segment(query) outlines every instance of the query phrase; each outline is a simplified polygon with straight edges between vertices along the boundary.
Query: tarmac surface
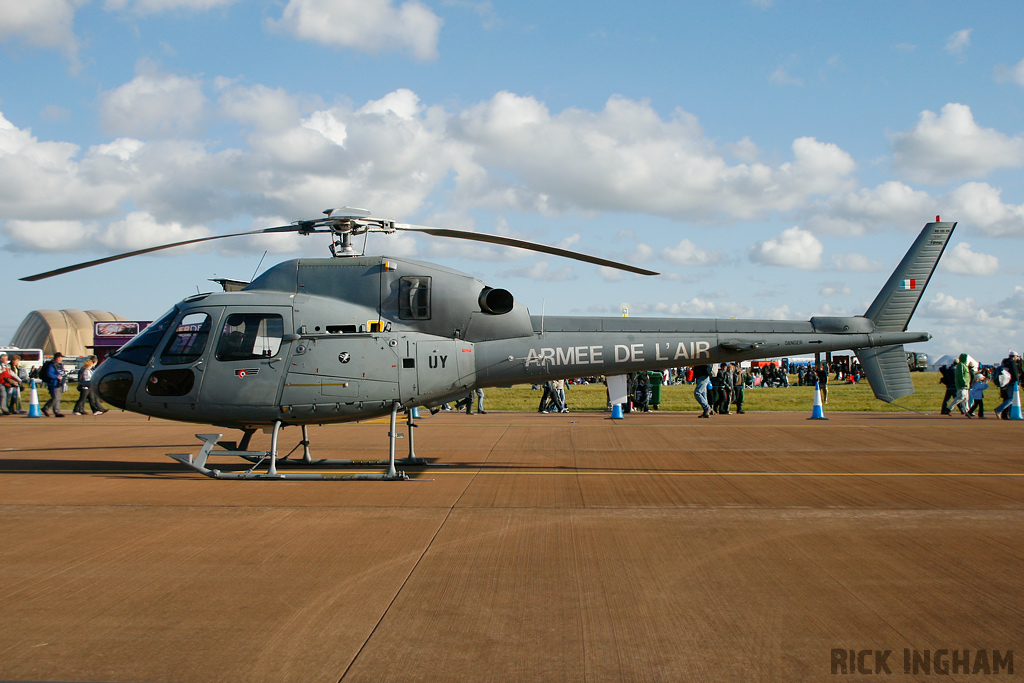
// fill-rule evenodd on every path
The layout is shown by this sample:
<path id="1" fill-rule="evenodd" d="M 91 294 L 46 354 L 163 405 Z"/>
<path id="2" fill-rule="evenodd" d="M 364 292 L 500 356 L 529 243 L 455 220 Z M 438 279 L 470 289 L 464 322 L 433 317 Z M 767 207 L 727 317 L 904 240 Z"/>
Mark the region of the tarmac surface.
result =
<path id="1" fill-rule="evenodd" d="M 418 681 L 833 681 L 836 654 L 852 650 L 862 669 L 854 680 L 1020 680 L 1024 672 L 1024 423 L 909 414 L 832 413 L 826 422 L 797 413 L 751 413 L 698 420 L 695 413 L 632 414 L 620 422 L 598 413 L 425 415 L 415 433 L 416 453 L 437 466 L 406 468 L 412 481 L 219 481 L 205 478 L 165 456 L 199 450 L 194 435 L 215 429 L 112 412 L 99 416 L 0 419 L 5 439 L 0 454 L 0 679 L 26 681 L 300 681 L 309 682 Z M 314 457 L 378 459 L 387 455 L 386 421 L 310 428 Z M 934 664 L 938 650 L 970 650 L 972 668 L 981 653 L 1016 651 L 1015 671 L 904 672 L 904 649 Z M 287 450 L 299 439 L 298 428 L 286 428 L 280 443 Z M 259 434 L 252 447 L 267 448 L 270 436 Z M 218 457 L 214 467 L 233 468 L 231 459 Z"/>

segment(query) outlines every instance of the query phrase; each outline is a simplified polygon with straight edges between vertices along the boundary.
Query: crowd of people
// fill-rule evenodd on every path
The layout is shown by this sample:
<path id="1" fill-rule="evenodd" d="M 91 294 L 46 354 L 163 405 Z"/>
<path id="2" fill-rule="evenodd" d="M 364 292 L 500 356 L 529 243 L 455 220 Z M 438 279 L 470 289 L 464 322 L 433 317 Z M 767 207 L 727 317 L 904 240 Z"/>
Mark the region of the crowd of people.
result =
<path id="1" fill-rule="evenodd" d="M 999 389 L 1001 402 L 994 408 L 993 412 L 997 418 L 1010 419 L 1010 407 L 1019 386 L 1020 378 L 1024 370 L 1020 356 L 1015 350 L 1011 350 L 998 366 L 984 367 L 974 364 L 966 353 L 961 354 L 954 365 L 944 365 L 940 367 L 940 383 L 946 388 L 941 407 L 941 415 L 952 415 L 956 411 L 968 418 L 985 418 L 984 393 L 993 385 Z"/>
<path id="2" fill-rule="evenodd" d="M 31 372 L 21 366 L 22 357 L 16 353 L 10 357 L 4 352 L 0 352 L 0 415 L 26 415 L 29 411 L 22 406 L 22 391 L 30 381 L 37 381 L 46 386 L 49 393 L 49 398 L 40 409 L 43 416 L 61 418 L 65 416 L 61 407 L 62 397 L 68 386 L 68 378 L 64 363 L 64 354 L 57 352 L 37 369 Z M 72 412 L 76 415 L 84 415 L 87 403 L 94 416 L 107 412 L 91 382 L 93 371 L 98 362 L 96 356 L 88 356 L 84 361 L 78 375 L 78 385 L 79 397 Z"/>

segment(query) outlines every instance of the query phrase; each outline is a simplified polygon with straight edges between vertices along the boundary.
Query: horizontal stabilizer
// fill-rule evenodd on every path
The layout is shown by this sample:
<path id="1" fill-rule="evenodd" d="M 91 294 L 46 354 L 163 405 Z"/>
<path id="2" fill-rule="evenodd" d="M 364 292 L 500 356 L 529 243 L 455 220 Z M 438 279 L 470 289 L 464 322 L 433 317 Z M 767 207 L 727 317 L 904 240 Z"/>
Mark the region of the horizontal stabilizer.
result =
<path id="1" fill-rule="evenodd" d="M 906 353 L 902 345 L 855 349 L 858 359 L 876 398 L 889 403 L 915 392 L 906 357 Z"/>

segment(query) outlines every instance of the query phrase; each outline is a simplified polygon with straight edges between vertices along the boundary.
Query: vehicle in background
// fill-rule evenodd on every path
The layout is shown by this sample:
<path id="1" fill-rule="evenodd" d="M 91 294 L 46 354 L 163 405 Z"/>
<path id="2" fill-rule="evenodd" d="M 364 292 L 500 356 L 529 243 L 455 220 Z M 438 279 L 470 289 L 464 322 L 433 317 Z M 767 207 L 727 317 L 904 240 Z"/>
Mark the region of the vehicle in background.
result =
<path id="1" fill-rule="evenodd" d="M 918 371 L 923 372 L 927 370 L 928 361 L 928 357 L 926 353 L 907 352 L 906 354 L 909 371 Z"/>
<path id="2" fill-rule="evenodd" d="M 0 346 L 0 352 L 7 353 L 9 359 L 16 354 L 21 356 L 20 369 L 21 380 L 28 380 L 30 376 L 36 376 L 39 370 L 45 361 L 45 358 L 42 349 L 34 348 L 21 348 L 9 346 Z"/>

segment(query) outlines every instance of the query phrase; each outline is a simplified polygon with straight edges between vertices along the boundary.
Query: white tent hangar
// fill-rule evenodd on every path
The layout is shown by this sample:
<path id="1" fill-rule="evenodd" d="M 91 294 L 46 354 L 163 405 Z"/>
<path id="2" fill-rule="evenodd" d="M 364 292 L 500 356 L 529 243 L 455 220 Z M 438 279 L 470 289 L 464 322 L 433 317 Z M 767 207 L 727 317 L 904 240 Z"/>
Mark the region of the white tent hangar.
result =
<path id="1" fill-rule="evenodd" d="M 123 317 L 107 311 L 97 310 L 84 311 L 73 309 L 58 310 L 43 309 L 33 311 L 22 321 L 11 342 L 11 346 L 22 348 L 41 348 L 46 356 L 60 350 L 65 356 L 79 356 L 91 354 L 94 341 L 94 321 L 128 320 Z"/>

